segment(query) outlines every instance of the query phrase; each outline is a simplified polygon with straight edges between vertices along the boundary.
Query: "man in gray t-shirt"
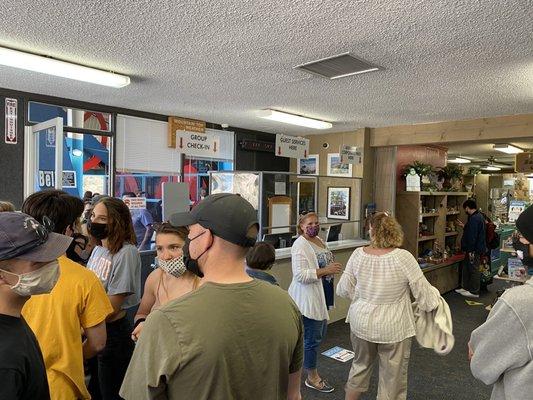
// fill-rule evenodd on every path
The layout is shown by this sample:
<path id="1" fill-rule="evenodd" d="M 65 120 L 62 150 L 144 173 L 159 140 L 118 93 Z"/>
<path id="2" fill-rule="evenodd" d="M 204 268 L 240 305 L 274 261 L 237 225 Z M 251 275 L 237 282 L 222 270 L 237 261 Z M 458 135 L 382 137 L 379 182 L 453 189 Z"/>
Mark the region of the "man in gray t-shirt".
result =
<path id="1" fill-rule="evenodd" d="M 140 303 L 141 283 L 141 261 L 139 253 L 136 247 L 130 244 L 126 244 L 113 256 L 109 250 L 101 246 L 97 246 L 93 251 L 87 264 L 87 268 L 93 271 L 98 277 L 102 283 L 108 295 L 129 294 L 122 305 L 122 309 L 127 309 Z"/>

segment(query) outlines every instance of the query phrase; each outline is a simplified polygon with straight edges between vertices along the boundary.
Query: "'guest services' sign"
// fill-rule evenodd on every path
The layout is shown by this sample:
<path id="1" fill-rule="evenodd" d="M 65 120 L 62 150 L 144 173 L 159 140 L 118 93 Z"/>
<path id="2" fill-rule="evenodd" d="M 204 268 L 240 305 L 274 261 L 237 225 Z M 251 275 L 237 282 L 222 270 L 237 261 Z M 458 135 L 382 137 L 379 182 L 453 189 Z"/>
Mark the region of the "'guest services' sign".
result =
<path id="1" fill-rule="evenodd" d="M 291 136 L 280 134 L 276 134 L 276 142 L 275 153 L 277 156 L 284 157 L 300 159 L 306 159 L 309 153 L 309 139 L 304 138 L 300 137 Z"/>

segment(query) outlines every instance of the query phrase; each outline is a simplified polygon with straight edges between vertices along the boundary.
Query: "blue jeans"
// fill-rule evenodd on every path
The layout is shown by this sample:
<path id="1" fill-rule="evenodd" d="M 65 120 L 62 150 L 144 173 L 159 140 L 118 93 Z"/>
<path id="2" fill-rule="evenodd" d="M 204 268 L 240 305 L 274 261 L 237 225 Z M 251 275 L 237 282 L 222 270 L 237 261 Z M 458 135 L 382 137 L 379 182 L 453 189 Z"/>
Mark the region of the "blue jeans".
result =
<path id="1" fill-rule="evenodd" d="M 325 337 L 327 329 L 327 320 L 314 320 L 303 316 L 304 334 L 304 369 L 311 370 L 317 368 L 318 349 L 322 341 Z"/>

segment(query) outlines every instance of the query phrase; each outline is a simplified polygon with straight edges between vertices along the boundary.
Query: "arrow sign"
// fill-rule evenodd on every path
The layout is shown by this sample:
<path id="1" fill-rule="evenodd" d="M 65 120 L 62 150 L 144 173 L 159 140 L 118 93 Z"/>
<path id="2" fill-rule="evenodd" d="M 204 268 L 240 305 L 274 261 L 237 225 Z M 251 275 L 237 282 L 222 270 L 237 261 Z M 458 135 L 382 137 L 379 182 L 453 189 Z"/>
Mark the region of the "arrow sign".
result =
<path id="1" fill-rule="evenodd" d="M 183 148 L 183 137 L 180 137 L 180 143 L 179 147 L 182 148 Z"/>
<path id="2" fill-rule="evenodd" d="M 217 150 L 217 143 L 215 140 L 213 150 L 216 154 Z"/>
<path id="3" fill-rule="evenodd" d="M 278 155 L 281 155 L 281 146 L 279 146 L 278 149 Z"/>
<path id="4" fill-rule="evenodd" d="M 276 140 L 277 156 L 300 159 L 307 158 L 307 154 L 309 153 L 309 139 L 302 137 L 291 136 L 280 134 L 276 134 Z"/>

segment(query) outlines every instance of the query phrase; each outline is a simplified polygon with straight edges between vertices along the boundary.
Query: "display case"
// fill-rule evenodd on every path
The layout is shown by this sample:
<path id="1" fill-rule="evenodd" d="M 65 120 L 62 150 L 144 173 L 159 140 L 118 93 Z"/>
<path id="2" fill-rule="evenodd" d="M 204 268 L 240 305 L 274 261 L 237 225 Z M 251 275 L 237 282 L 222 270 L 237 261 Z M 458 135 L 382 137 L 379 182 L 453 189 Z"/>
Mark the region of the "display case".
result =
<path id="1" fill-rule="evenodd" d="M 212 171 L 210 175 L 210 193 L 232 193 L 240 195 L 252 204 L 257 211 L 260 224 L 260 240 L 270 241 L 276 248 L 290 247 L 297 234 L 296 226 L 299 215 L 306 212 L 317 212 L 321 225 L 321 237 L 328 242 L 359 238 L 361 227 L 360 219 L 361 213 L 361 178 L 353 178 L 337 177 L 314 175 L 300 175 L 292 173 L 278 172 L 235 171 L 227 172 L 218 172 Z"/>

